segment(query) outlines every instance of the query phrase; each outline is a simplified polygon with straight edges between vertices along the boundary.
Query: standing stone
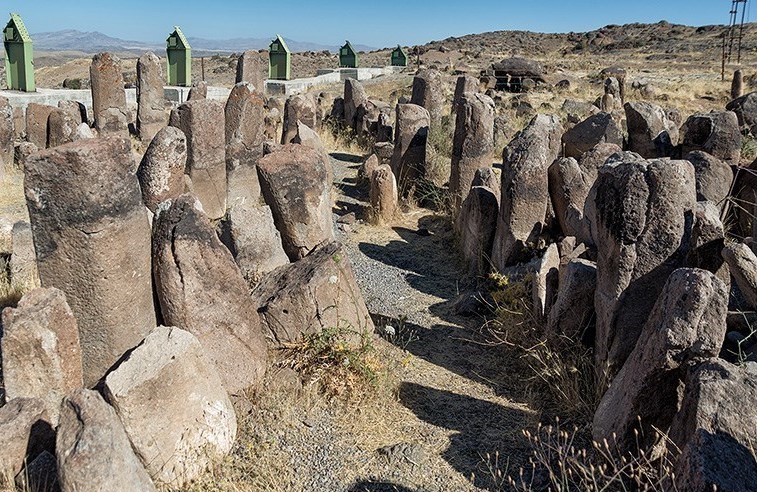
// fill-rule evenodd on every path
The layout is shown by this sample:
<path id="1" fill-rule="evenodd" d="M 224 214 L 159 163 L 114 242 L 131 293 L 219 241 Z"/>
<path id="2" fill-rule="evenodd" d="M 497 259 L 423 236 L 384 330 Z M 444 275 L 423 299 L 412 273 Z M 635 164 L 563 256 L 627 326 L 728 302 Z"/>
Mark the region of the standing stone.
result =
<path id="1" fill-rule="evenodd" d="M 539 319 L 543 319 L 548 316 L 557 296 L 558 278 L 558 272 L 560 264 L 560 257 L 559 250 L 556 243 L 551 243 L 542 257 L 538 262 L 533 281 L 532 288 L 533 314 Z"/>
<path id="2" fill-rule="evenodd" d="M 37 148 L 42 149 L 46 148 L 47 144 L 47 134 L 48 120 L 50 113 L 56 109 L 55 107 L 36 103 L 28 103 L 26 110 L 26 134 L 28 142 L 34 144 Z"/>
<path id="3" fill-rule="evenodd" d="M 417 180 L 425 176 L 426 156 L 426 149 L 430 120 L 429 112 L 421 106 L 413 104 L 398 104 L 396 108 L 396 139 L 391 162 L 391 168 L 398 182 L 400 192 L 404 198 L 415 185 Z"/>
<path id="4" fill-rule="evenodd" d="M 61 410 L 60 424 L 57 430 L 56 451 L 58 466 L 58 476 L 62 492 L 95 492 L 107 490 L 115 491 L 152 492 L 156 490 L 149 476 L 135 454 L 122 424 L 112 407 L 105 402 L 98 392 L 81 389 L 74 392 L 64 400 Z"/>
<path id="5" fill-rule="evenodd" d="M 94 55 L 90 68 L 90 74 L 94 124 L 100 136 L 112 134 L 126 135 L 130 118 L 127 109 L 123 78 L 120 60 L 116 57 L 107 52 Z"/>
<path id="6" fill-rule="evenodd" d="M 715 203 L 722 209 L 726 204 L 726 200 L 731 192 L 731 189 L 734 178 L 733 172 L 730 165 L 721 160 L 702 151 L 694 151 L 687 154 L 684 158 L 690 162 L 694 166 L 696 179 L 697 201 L 709 201 Z"/>
<path id="7" fill-rule="evenodd" d="M 564 147 L 564 155 L 567 157 L 573 157 L 579 159 L 584 153 L 589 151 L 597 145 L 603 143 L 614 144 L 619 146 L 623 146 L 623 137 L 621 129 L 615 121 L 610 113 L 601 113 L 591 116 L 576 125 L 562 136 L 562 140 Z"/>
<path id="8" fill-rule="evenodd" d="M 32 460 L 44 450 L 53 448 L 55 439 L 43 401 L 35 398 L 16 398 L 9 400 L 4 406 L 0 407 L 0 477 L 12 478 L 18 474 L 27 462 Z"/>
<path id="9" fill-rule="evenodd" d="M 164 78 L 161 60 L 152 51 L 140 56 L 137 62 L 137 101 L 138 105 L 136 127 L 140 138 L 144 143 L 152 140 L 157 132 L 166 125 L 167 119 L 165 108 L 164 83 Z"/>
<path id="10" fill-rule="evenodd" d="M 281 112 L 276 108 L 271 108 L 266 112 L 264 122 L 265 120 L 265 138 L 273 142 L 279 141 L 280 129 L 282 121 Z"/>
<path id="11" fill-rule="evenodd" d="M 465 93 L 476 93 L 480 92 L 480 85 L 478 79 L 468 74 L 464 74 L 459 76 L 458 75 L 452 105 L 452 114 L 456 113 L 460 105 L 461 99 Z"/>
<path id="12" fill-rule="evenodd" d="M 331 185 L 328 170 L 320 153 L 315 150 L 296 144 L 287 144 L 259 160 L 258 168 L 262 193 L 266 203 L 271 207 L 276 227 L 281 232 L 283 248 L 292 262 L 304 257 L 324 241 L 333 239 L 332 209 L 330 193 Z"/>
<path id="13" fill-rule="evenodd" d="M 249 285 L 254 285 L 260 282 L 264 275 L 278 267 L 289 263 L 289 259 L 284 251 L 280 233 L 276 228 L 270 207 L 266 205 L 254 207 L 238 205 L 229 209 L 226 218 L 225 224 L 229 241 L 229 248 Z"/>
<path id="14" fill-rule="evenodd" d="M 650 158 L 667 157 L 672 155 L 674 148 L 678 145 L 679 133 L 677 125 L 669 120 L 664 110 L 659 106 L 643 101 L 638 102 L 629 102 L 624 105 L 629 135 L 628 140 L 628 146 L 630 151 L 640 154 L 643 158 Z"/>
<path id="15" fill-rule="evenodd" d="M 466 198 L 463 202 L 461 210 L 456 222 L 456 228 L 460 237 L 461 250 L 469 272 L 479 275 L 484 275 L 490 271 L 492 263 L 491 256 L 496 231 L 499 208 L 499 184 L 496 191 L 487 186 L 472 186 Z"/>
<path id="16" fill-rule="evenodd" d="M 9 167 L 13 165 L 14 161 L 14 125 L 13 110 L 8 99 L 0 96 L 0 167 L 4 164 Z"/>
<path id="17" fill-rule="evenodd" d="M 328 154 L 318 134 L 308 126 L 298 120 L 297 125 L 297 131 L 291 143 L 302 145 L 310 148 L 320 153 L 328 160 Z M 329 162 L 329 168 L 330 166 L 330 160 Z"/>
<path id="18" fill-rule="evenodd" d="M 299 121 L 316 131 L 317 127 L 317 107 L 314 98 L 309 94 L 301 94 L 292 96 L 286 101 L 284 109 L 283 124 L 282 145 L 291 143 L 297 134 L 297 122 Z"/>
<path id="19" fill-rule="evenodd" d="M 602 96 L 600 105 L 600 109 L 602 112 L 611 113 L 613 112 L 615 105 L 615 98 L 613 94 L 607 93 Z"/>
<path id="20" fill-rule="evenodd" d="M 735 366 L 721 359 L 709 359 L 690 370 L 685 383 L 685 391 L 681 405 L 681 410 L 676 416 L 669 433 L 670 439 L 681 451 L 674 470 L 675 490 L 696 492 L 725 491 L 757 491 L 757 465 L 754 454 L 754 444 L 757 440 L 757 426 L 753 425 L 757 418 L 757 375 L 754 363 L 746 366 Z"/>
<path id="21" fill-rule="evenodd" d="M 670 275 L 642 330 L 639 342 L 601 400 L 593 419 L 593 437 L 595 441 L 613 443 L 621 454 L 635 450 L 637 441 L 642 451 L 654 445 L 659 437 L 654 430 L 668 431 L 680 404 L 679 390 L 688 365 L 718 355 L 725 336 L 728 293 L 725 285 L 711 273 L 703 270 L 683 268 L 677 270 Z"/>
<path id="22" fill-rule="evenodd" d="M 580 341 L 591 322 L 594 315 L 594 299 L 597 282 L 597 268 L 594 262 L 582 259 L 573 259 L 560 269 L 557 298 L 549 314 L 547 331 L 551 336 L 564 337 L 576 342 Z"/>
<path id="23" fill-rule="evenodd" d="M 50 113 L 48 117 L 47 136 L 48 136 L 47 147 L 51 148 L 78 140 L 78 128 L 81 122 L 73 119 L 70 113 L 58 108 L 54 108 Z"/>
<path id="24" fill-rule="evenodd" d="M 367 103 L 368 99 L 367 95 L 361 83 L 356 80 L 351 78 L 346 78 L 344 88 L 344 96 L 343 101 L 345 125 L 356 132 L 358 125 L 357 117 L 359 108 Z"/>
<path id="25" fill-rule="evenodd" d="M 106 399 L 114 407 L 137 454 L 153 478 L 158 482 L 175 487 L 181 487 L 199 476 L 210 464 L 226 455 L 230 451 L 237 433 L 236 415 L 213 363 L 206 356 L 200 342 L 189 332 L 177 328 L 160 326 L 145 338 L 144 342 L 131 352 L 129 358 L 106 377 L 104 391 Z M 229 353 L 227 357 L 232 358 L 237 354 Z"/>
<path id="26" fill-rule="evenodd" d="M 187 143 L 185 135 L 180 129 L 173 127 L 164 127 L 153 138 L 144 155 L 137 171 L 143 202 L 148 209 L 155 213 L 159 204 L 166 200 L 178 197 L 184 192 L 185 182 L 185 177 L 184 173 L 187 159 Z"/>
<path id="27" fill-rule="evenodd" d="M 682 151 L 684 155 L 696 150 L 701 150 L 732 164 L 738 164 L 741 156 L 742 137 L 739 126 L 737 115 L 731 111 L 703 113 L 694 114 L 687 119 L 681 130 L 683 134 Z"/>
<path id="28" fill-rule="evenodd" d="M 252 90 L 255 90 L 262 94 L 265 90 L 265 83 L 266 73 L 268 69 L 268 61 L 258 51 L 248 50 L 242 53 L 239 58 L 237 63 L 235 83 L 238 84 L 244 82 L 248 83 L 252 86 Z"/>
<path id="29" fill-rule="evenodd" d="M 548 169 L 556 158 L 560 149 L 560 138 L 562 127 L 557 117 L 550 115 L 536 115 L 527 127 L 516 135 L 512 142 L 503 150 L 504 167 L 502 172 L 500 210 L 492 255 L 494 266 L 501 271 L 506 267 L 531 256 L 529 252 L 540 234 L 549 208 Z"/>
<path id="30" fill-rule="evenodd" d="M 202 100 L 207 99 L 208 86 L 205 81 L 199 81 L 192 84 L 187 100 L 189 101 Z"/>
<path id="31" fill-rule="evenodd" d="M 226 198 L 227 184 L 225 154 L 225 116 L 223 106 L 217 101 L 202 99 L 187 102 L 172 111 L 170 125 L 178 128 L 185 134 L 187 141 L 187 160 L 186 171 L 192 182 L 193 193 L 198 197 L 206 214 L 212 219 L 218 219 L 224 216 L 226 209 Z"/>
<path id="32" fill-rule="evenodd" d="M 620 84 L 619 80 L 615 77 L 607 77 L 604 82 L 604 91 L 605 95 L 609 95 L 619 99 L 621 98 L 620 89 Z"/>
<path id="33" fill-rule="evenodd" d="M 84 123 L 88 122 L 87 114 L 87 110 L 86 106 L 82 103 L 77 101 L 69 100 L 59 100 L 57 105 L 59 109 L 66 111 L 77 124 Z"/>
<path id="34" fill-rule="evenodd" d="M 729 267 L 731 275 L 735 281 L 747 302 L 753 309 L 757 309 L 757 255 L 744 243 L 739 244 L 733 243 L 725 246 L 722 251 L 722 255 Z"/>
<path id="35" fill-rule="evenodd" d="M 737 99 L 743 95 L 743 74 L 742 70 L 738 69 L 734 73 L 732 81 L 731 90 L 731 99 Z"/>
<path id="36" fill-rule="evenodd" d="M 229 250 L 221 243 L 207 217 L 198 209 L 195 197 L 185 194 L 174 200 L 168 209 L 160 211 L 153 222 L 153 267 L 156 295 L 159 301 L 164 322 L 174 326 L 181 326 L 199 339 L 208 358 L 215 364 L 226 391 L 234 395 L 250 387 L 257 387 L 265 374 L 267 351 L 247 285 Z"/>
<path id="37" fill-rule="evenodd" d="M 443 108 L 445 99 L 445 92 L 441 73 L 433 69 L 423 69 L 416 74 L 413 80 L 411 103 L 423 107 L 429 112 L 430 120 L 430 125 L 435 128 L 441 124 Z"/>
<path id="38" fill-rule="evenodd" d="M 380 165 L 375 168 L 371 175 L 370 200 L 372 216 L 373 220 L 378 224 L 391 222 L 397 213 L 398 209 L 398 193 L 396 180 L 390 166 L 386 165 Z"/>
<path id="39" fill-rule="evenodd" d="M 62 290 L 78 322 L 82 347 L 85 386 L 92 387 L 125 352 L 136 345 L 156 324 L 150 272 L 150 230 L 146 211 L 142 202 L 129 140 L 121 138 L 99 138 L 82 140 L 41 152 L 30 157 L 25 168 L 25 189 L 42 287 L 54 286 Z"/>
<path id="40" fill-rule="evenodd" d="M 83 387 L 82 360 L 77 323 L 62 291 L 54 288 L 32 290 L 24 295 L 15 309 L 7 308 L 2 313 L 3 332 L 0 344 L 2 349 L 3 379 L 7 399 L 20 398 L 38 398 L 43 401 L 52 426 L 57 426 L 61 403 L 64 397 L 74 390 Z"/>
<path id="41" fill-rule="evenodd" d="M 380 165 L 384 163 L 379 160 L 378 156 L 374 153 L 372 154 L 363 162 L 358 171 L 358 178 L 361 180 L 366 180 L 370 182 L 373 172 Z"/>
<path id="42" fill-rule="evenodd" d="M 28 142 L 21 142 L 14 147 L 14 162 L 16 168 L 22 170 L 25 166 L 26 161 L 29 156 L 39 151 L 39 148 L 35 144 Z"/>
<path id="43" fill-rule="evenodd" d="M 731 101 L 726 105 L 726 109 L 733 112 L 737 115 L 738 123 L 742 129 L 750 132 L 752 136 L 757 136 L 757 92 L 751 92 Z"/>
<path id="44" fill-rule="evenodd" d="M 597 315 L 596 357 L 597 368 L 611 378 L 621 367 L 633 349 L 650 312 L 670 273 L 683 265 L 689 252 L 696 200 L 694 169 L 687 161 L 659 160 L 647 161 L 632 153 L 617 154 L 600 168 L 596 186 L 596 243 L 598 250 L 598 273 L 595 303 Z"/>
<path id="45" fill-rule="evenodd" d="M 259 180 L 257 170 L 257 163 L 263 154 L 265 115 L 264 101 L 260 92 L 255 90 L 248 83 L 238 83 L 233 88 L 226 103 L 225 110 L 225 127 L 227 186 L 227 198 L 229 206 L 244 204 L 251 207 L 256 206 L 260 201 L 261 197 Z"/>
<path id="46" fill-rule="evenodd" d="M 457 110 L 454 136 L 453 140 L 451 170 L 449 188 L 457 210 L 468 195 L 474 175 L 479 168 L 488 167 L 492 164 L 490 155 L 493 149 L 494 127 L 494 101 L 486 95 L 475 93 L 463 93 L 460 98 Z"/>
<path id="47" fill-rule="evenodd" d="M 9 266 L 11 285 L 23 291 L 27 291 L 40 284 L 36 255 L 31 227 L 27 222 L 19 221 L 14 224 L 11 233 L 12 248 Z"/>

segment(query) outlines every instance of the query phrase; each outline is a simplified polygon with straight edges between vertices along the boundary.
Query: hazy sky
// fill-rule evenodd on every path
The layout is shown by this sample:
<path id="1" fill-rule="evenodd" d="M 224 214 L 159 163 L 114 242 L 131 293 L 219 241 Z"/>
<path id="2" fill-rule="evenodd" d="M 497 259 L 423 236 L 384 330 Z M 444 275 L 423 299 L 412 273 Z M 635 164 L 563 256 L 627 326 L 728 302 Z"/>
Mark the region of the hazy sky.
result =
<path id="1" fill-rule="evenodd" d="M 189 36 L 216 39 L 242 37 L 261 38 L 277 32 L 294 40 L 336 45 L 348 39 L 354 43 L 378 47 L 420 44 L 452 36 L 506 29 L 530 30 L 544 32 L 587 31 L 609 24 L 667 21 L 692 25 L 727 24 L 731 0 L 618 0 L 602 1 L 580 0 L 373 0 L 369 2 L 325 0 L 225 0 L 73 0 L 7 0 L 1 3 L 8 12 L 19 12 L 31 33 L 72 29 L 102 32 L 110 36 L 139 41 L 157 41 L 165 38 L 175 23 Z"/>

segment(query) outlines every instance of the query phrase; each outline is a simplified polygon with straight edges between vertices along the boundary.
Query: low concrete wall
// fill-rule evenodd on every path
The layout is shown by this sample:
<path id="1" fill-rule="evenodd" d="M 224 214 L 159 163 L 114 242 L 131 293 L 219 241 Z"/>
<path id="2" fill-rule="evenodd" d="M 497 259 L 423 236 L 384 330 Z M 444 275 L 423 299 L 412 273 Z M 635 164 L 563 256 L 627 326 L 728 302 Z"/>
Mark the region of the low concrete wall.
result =
<path id="1" fill-rule="evenodd" d="M 268 80 L 265 85 L 267 93 L 273 95 L 289 95 L 298 94 L 306 91 L 311 87 L 319 85 L 342 82 L 348 78 L 352 78 L 360 81 L 368 80 L 379 76 L 402 72 L 401 71 L 407 67 L 398 67 L 389 66 L 385 67 L 355 68 L 321 69 L 317 71 L 316 77 L 296 79 L 287 81 L 273 80 Z"/>

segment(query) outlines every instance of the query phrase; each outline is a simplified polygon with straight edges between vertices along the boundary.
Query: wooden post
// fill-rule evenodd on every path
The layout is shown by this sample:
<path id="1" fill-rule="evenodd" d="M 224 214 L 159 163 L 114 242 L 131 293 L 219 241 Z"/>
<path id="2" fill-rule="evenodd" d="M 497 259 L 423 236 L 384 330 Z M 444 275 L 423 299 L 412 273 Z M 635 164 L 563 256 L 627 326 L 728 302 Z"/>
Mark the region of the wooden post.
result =
<path id="1" fill-rule="evenodd" d="M 204 57 L 201 57 L 201 69 L 202 81 L 205 81 L 205 70 Z"/>

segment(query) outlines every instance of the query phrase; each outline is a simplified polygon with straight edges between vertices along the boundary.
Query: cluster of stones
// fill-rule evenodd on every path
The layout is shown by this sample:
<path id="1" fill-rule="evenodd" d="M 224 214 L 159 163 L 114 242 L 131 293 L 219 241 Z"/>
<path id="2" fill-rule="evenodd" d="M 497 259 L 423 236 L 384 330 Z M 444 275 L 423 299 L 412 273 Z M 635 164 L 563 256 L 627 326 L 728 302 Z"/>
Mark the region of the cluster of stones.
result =
<path id="1" fill-rule="evenodd" d="M 205 97 L 200 83 L 189 100 L 171 110 L 164 99 L 160 59 L 149 53 L 138 59 L 138 107 L 135 124 L 125 106 L 124 88 L 118 59 L 106 53 L 94 57 L 91 70 L 94 111 L 93 132 L 78 105 L 53 108 L 30 104 L 27 113 L 28 150 L 22 163 L 30 224 L 18 223 L 13 229 L 12 279 L 42 286 L 25 294 L 16 307 L 3 310 L 0 342 L 5 405 L 0 408 L 0 473 L 24 483 L 38 479 L 57 483 L 61 490 L 155 490 L 164 486 L 182 487 L 230 451 L 238 431 L 232 400 L 247 391 L 259 391 L 270 364 L 268 351 L 329 327 L 346 326 L 359 335 L 373 332 L 373 324 L 342 245 L 334 240 L 331 193 L 333 171 L 316 131 L 321 118 L 308 97 L 293 97 L 285 104 L 284 142 L 275 144 L 266 137 L 266 110 L 263 95 L 252 83 L 262 84 L 257 58 L 246 52 L 239 61 L 238 80 L 225 104 Z M 13 118 L 6 100 L 1 100 L 0 111 L 9 135 L 0 134 L 7 163 L 13 158 Z M 135 130 L 147 148 L 137 162 L 127 132 Z"/>

